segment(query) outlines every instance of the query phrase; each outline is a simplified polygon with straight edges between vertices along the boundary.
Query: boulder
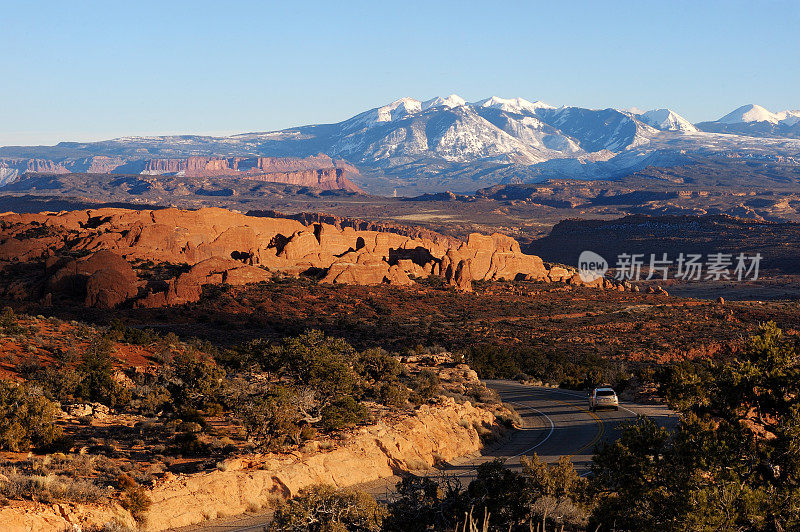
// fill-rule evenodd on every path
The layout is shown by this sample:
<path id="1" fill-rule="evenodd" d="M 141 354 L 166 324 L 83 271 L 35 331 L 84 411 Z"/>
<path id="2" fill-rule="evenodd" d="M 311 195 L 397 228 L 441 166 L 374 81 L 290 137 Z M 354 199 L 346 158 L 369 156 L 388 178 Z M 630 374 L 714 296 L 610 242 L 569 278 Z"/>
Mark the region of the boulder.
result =
<path id="1" fill-rule="evenodd" d="M 268 271 L 261 268 L 246 265 L 226 270 L 223 276 L 223 283 L 229 284 L 235 286 L 270 281 L 272 276 Z"/>
<path id="2" fill-rule="evenodd" d="M 526 255 L 521 252 L 518 242 L 513 238 L 497 233 L 490 236 L 473 233 L 468 236 L 468 241 L 462 244 L 455 249 L 451 248 L 446 252 L 450 257 L 450 262 L 457 264 L 461 260 L 470 259 L 470 269 L 472 280 L 514 280 L 520 278 L 526 278 L 535 280 L 547 278 L 548 271 L 539 257 L 531 255 Z M 442 271 L 447 271 L 443 262 Z"/>
<path id="3" fill-rule="evenodd" d="M 405 271 L 398 266 L 394 265 L 390 267 L 388 272 L 385 278 L 385 282 L 391 285 L 400 286 L 406 286 L 414 284 L 414 283 L 408 276 Z"/>
<path id="4" fill-rule="evenodd" d="M 51 255 L 58 246 L 62 243 L 60 238 L 55 237 L 51 237 L 20 239 L 12 237 L 0 243 L 0 260 L 15 262 L 25 262 Z"/>
<path id="5" fill-rule="evenodd" d="M 111 411 L 109 407 L 95 401 L 94 403 L 83 403 L 68 405 L 67 407 L 67 411 L 70 416 L 77 417 L 90 417 L 99 420 L 105 420 L 111 415 Z"/>
<path id="6" fill-rule="evenodd" d="M 136 282 L 131 283 L 122 272 L 110 269 L 104 269 L 96 272 L 89 277 L 86 284 L 86 292 L 85 305 L 88 307 L 95 307 L 105 309 L 109 309 L 114 308 L 131 298 L 135 297 L 138 291 Z"/>
<path id="7" fill-rule="evenodd" d="M 85 306 L 95 306 L 101 308 L 112 308 L 137 295 L 139 283 L 135 272 L 130 264 L 123 258 L 110 250 L 101 250 L 89 256 L 76 260 L 67 258 L 64 262 L 52 261 L 51 264 L 60 266 L 57 270 L 49 279 L 47 284 L 48 292 L 68 296 L 83 298 Z"/>
<path id="8" fill-rule="evenodd" d="M 562 282 L 568 279 L 572 274 L 565 268 L 558 266 L 552 266 L 548 272 L 548 277 L 550 281 L 555 282 Z"/>

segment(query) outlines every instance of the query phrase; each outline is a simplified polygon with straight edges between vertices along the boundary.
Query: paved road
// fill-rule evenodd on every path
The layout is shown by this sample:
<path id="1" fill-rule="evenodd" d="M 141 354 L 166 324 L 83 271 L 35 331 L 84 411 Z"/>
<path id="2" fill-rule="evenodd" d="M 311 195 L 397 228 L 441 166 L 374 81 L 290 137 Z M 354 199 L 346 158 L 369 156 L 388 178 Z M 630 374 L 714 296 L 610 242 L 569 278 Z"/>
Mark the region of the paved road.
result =
<path id="1" fill-rule="evenodd" d="M 509 381 L 486 381 L 487 385 L 497 391 L 504 402 L 513 406 L 523 419 L 523 427 L 514 433 L 507 442 L 477 459 L 472 461 L 473 465 L 499 457 L 505 460 L 507 466 L 514 468 L 520 467 L 520 457 L 536 452 L 545 462 L 554 463 L 563 455 L 569 456 L 580 474 L 587 472 L 595 446 L 599 443 L 616 440 L 621 432 L 621 424 L 635 419 L 637 415 L 647 416 L 663 426 L 674 426 L 677 419 L 672 411 L 661 405 L 646 405 L 621 402 L 619 411 L 610 410 L 588 411 L 587 394 L 561 389 L 529 386 Z"/>
<path id="2" fill-rule="evenodd" d="M 612 441 L 619 437 L 621 423 L 635 419 L 637 415 L 644 415 L 653 419 L 662 426 L 673 426 L 677 420 L 674 414 L 665 407 L 658 405 L 645 405 L 621 402 L 619 411 L 607 410 L 592 412 L 588 411 L 586 394 L 554 388 L 527 386 L 514 381 L 485 381 L 488 386 L 496 390 L 504 402 L 513 406 L 522 417 L 523 425 L 519 430 L 513 432 L 505 441 L 486 450 L 483 455 L 464 458 L 451 463 L 445 472 L 459 477 L 465 486 L 475 474 L 475 468 L 481 463 L 501 457 L 510 468 L 521 468 L 520 457 L 537 453 L 545 462 L 552 463 L 564 455 L 569 455 L 580 475 L 587 473 L 595 445 L 605 441 Z M 266 516 L 248 516 L 209 523 L 200 526 L 183 528 L 180 532 L 253 532 L 263 530 Z M 399 478 L 393 477 L 358 487 L 382 499 L 388 497 Z"/>

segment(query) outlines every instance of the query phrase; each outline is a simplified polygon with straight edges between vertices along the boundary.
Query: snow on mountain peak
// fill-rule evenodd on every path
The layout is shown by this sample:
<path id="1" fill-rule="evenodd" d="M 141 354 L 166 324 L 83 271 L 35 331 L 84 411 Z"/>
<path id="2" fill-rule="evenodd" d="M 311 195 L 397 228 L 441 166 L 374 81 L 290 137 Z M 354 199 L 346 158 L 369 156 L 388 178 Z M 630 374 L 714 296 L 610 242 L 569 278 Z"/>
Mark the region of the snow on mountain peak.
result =
<path id="1" fill-rule="evenodd" d="M 730 124 L 754 122 L 768 122 L 774 124 L 779 122 L 780 118 L 777 114 L 773 113 L 761 106 L 754 104 L 748 104 L 737 109 L 717 120 L 718 123 Z"/>
<path id="2" fill-rule="evenodd" d="M 800 110 L 785 110 L 778 113 L 777 114 L 781 124 L 788 126 L 793 126 L 798 123 L 800 123 Z"/>
<path id="3" fill-rule="evenodd" d="M 553 109 L 555 108 L 541 101 L 531 102 L 522 98 L 512 98 L 510 99 L 493 96 L 492 97 L 477 101 L 473 105 L 486 108 L 496 108 L 508 112 L 519 113 L 523 111 L 534 112 L 538 109 Z"/>
<path id="4" fill-rule="evenodd" d="M 413 98 L 407 97 L 401 98 L 381 107 L 363 113 L 354 118 L 357 123 L 365 124 L 370 127 L 379 123 L 390 122 L 433 108 L 441 107 L 450 108 L 454 108 L 467 104 L 464 99 L 455 94 L 452 94 L 444 98 L 438 97 L 422 102 Z"/>
<path id="5" fill-rule="evenodd" d="M 648 111 L 641 114 L 639 118 L 644 122 L 649 125 L 663 131 L 671 131 L 698 132 L 697 128 L 690 122 L 670 109 L 663 108 Z"/>
<path id="6" fill-rule="evenodd" d="M 445 107 L 450 108 L 459 107 L 466 104 L 465 100 L 456 94 L 452 94 L 444 98 L 438 97 L 422 102 L 421 107 L 422 111 L 429 109 L 439 107 Z"/>
<path id="7" fill-rule="evenodd" d="M 392 121 L 403 116 L 416 113 L 421 111 L 421 102 L 409 97 L 404 97 L 377 109 L 377 122 L 385 122 Z"/>

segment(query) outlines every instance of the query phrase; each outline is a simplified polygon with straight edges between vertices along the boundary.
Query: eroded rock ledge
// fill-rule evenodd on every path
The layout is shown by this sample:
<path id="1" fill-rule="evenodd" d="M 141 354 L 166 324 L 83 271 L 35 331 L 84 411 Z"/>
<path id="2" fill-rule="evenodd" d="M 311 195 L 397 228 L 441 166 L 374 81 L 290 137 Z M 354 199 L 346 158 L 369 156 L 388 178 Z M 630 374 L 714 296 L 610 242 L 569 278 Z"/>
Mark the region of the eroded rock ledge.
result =
<path id="1" fill-rule="evenodd" d="M 439 275 L 458 289 L 470 291 L 473 281 L 525 279 L 583 284 L 575 272 L 556 266 L 547 268 L 539 257 L 522 253 L 516 240 L 503 234 L 483 235 L 473 232 L 465 242 L 444 236 L 412 237 L 390 232 L 359 230 L 322 223 L 303 224 L 296 220 L 250 216 L 214 207 L 191 211 L 175 209 L 135 210 L 109 208 L 55 213 L 0 214 L 0 268 L 22 263 L 31 264 L 22 275 L 8 274 L 9 283 L 0 288 L 0 295 L 20 299 L 41 299 L 46 303 L 63 294 L 84 300 L 87 305 L 108 308 L 127 302 L 135 306 L 156 307 L 198 301 L 204 284 L 244 284 L 270 280 L 274 272 L 290 275 L 311 274 L 328 283 L 412 285 L 413 279 Z M 170 278 L 153 279 L 149 269 L 158 264 L 185 265 L 187 269 Z M 609 282 L 599 278 L 593 285 L 608 288 Z"/>
<path id="2" fill-rule="evenodd" d="M 234 515 L 296 494 L 300 489 L 322 482 L 342 488 L 390 477 L 394 474 L 430 468 L 438 460 L 448 460 L 480 451 L 482 444 L 479 432 L 498 431 L 499 427 L 492 413 L 468 403 L 457 403 L 451 398 L 443 398 L 441 404 L 421 406 L 410 416 L 381 421 L 374 425 L 360 428 L 343 443 L 329 450 L 309 449 L 288 454 L 267 454 L 228 459 L 211 472 L 188 475 L 171 475 L 161 481 L 148 492 L 153 504 L 148 512 L 146 530 L 157 531 L 193 524 L 222 515 Z M 76 525 L 83 527 L 100 526 L 114 519 L 131 526 L 134 520 L 118 505 L 97 506 L 64 504 L 48 505 L 31 503 L 0 509 L 0 519 L 4 531 L 17 532 L 36 530 L 44 532 L 71 529 Z"/>

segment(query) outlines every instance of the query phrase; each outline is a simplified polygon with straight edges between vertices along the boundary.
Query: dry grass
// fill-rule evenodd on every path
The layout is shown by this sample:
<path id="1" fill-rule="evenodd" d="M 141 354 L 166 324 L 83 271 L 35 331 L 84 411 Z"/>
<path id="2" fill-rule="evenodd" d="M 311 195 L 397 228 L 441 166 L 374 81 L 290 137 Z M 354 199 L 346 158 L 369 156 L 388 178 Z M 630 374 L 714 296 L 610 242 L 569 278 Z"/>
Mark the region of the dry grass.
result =
<path id="1" fill-rule="evenodd" d="M 3 469 L 2 474 L 9 480 L 0 482 L 0 495 L 8 499 L 24 499 L 48 503 L 52 502 L 101 503 L 107 500 L 109 493 L 90 480 L 83 479 L 54 474 L 29 474 L 14 468 Z"/>

